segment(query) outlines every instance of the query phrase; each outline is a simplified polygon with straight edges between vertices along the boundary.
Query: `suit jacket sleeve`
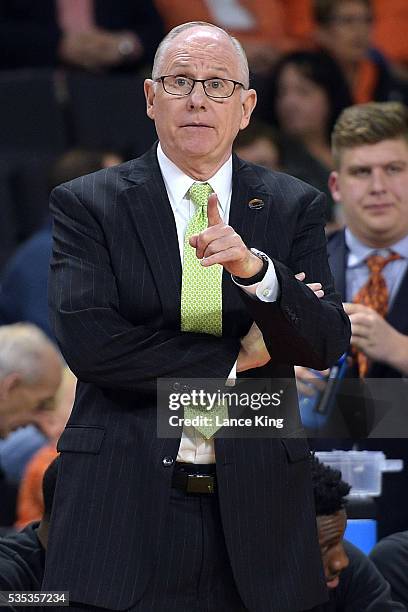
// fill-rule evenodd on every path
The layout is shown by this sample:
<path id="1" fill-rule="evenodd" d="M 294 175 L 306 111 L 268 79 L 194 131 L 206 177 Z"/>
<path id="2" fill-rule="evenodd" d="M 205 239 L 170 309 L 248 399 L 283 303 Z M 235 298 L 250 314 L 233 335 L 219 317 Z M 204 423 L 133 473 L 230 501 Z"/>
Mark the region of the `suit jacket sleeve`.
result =
<path id="1" fill-rule="evenodd" d="M 51 312 L 51 320 L 58 343 L 69 366 L 79 379 L 106 387 L 132 390 L 141 384 L 150 388 L 155 385 L 157 377 L 226 378 L 239 352 L 240 342 L 234 338 L 220 338 L 209 335 L 162 329 L 132 324 L 121 315 L 118 289 L 111 265 L 105 229 L 78 196 L 65 186 L 60 186 L 54 190 L 51 196 L 51 209 L 54 215 L 54 241 L 49 280 L 49 301 Z"/>
<path id="2" fill-rule="evenodd" d="M 302 201 L 300 212 L 296 220 L 295 230 L 289 260 L 285 264 L 272 258 L 280 287 L 280 295 L 276 302 L 269 303 L 254 299 L 242 292 L 242 298 L 261 330 L 273 362 L 300 365 L 322 370 L 334 364 L 338 357 L 348 349 L 351 331 L 349 320 L 342 307 L 340 295 L 335 292 L 333 280 L 328 263 L 323 221 L 323 211 L 324 197 L 321 193 L 311 198 L 307 191 L 309 201 L 305 205 Z M 318 299 L 305 283 L 321 281 L 325 294 L 324 299 Z M 304 271 L 306 275 L 305 282 L 296 280 L 293 274 Z"/>

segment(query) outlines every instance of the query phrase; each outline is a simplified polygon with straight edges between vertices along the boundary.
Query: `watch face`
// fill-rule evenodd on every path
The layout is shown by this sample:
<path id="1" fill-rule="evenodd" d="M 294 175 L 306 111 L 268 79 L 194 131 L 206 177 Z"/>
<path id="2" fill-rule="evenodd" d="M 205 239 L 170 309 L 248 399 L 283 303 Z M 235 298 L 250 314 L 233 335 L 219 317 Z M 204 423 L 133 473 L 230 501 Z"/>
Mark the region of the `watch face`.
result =
<path id="1" fill-rule="evenodd" d="M 254 248 L 251 248 L 250 251 L 255 255 L 261 259 L 266 262 L 268 262 L 268 258 L 265 253 L 262 252 Z"/>

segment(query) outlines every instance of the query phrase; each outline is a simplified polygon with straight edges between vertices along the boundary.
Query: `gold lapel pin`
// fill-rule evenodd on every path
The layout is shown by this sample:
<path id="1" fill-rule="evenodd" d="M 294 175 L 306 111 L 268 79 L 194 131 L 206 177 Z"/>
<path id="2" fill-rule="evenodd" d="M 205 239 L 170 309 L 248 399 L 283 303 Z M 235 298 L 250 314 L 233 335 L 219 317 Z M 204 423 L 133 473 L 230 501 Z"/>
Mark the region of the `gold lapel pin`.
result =
<path id="1" fill-rule="evenodd" d="M 263 208 L 264 207 L 264 203 L 263 200 L 256 198 L 252 199 L 248 202 L 248 207 L 252 210 L 258 210 Z"/>

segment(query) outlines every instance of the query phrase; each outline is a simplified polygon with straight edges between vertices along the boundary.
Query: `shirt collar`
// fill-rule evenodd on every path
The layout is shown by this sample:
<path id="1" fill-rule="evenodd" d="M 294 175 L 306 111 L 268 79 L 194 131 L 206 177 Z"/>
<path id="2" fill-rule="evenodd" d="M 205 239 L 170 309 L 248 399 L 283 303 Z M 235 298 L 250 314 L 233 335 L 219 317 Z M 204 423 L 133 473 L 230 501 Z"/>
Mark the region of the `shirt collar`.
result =
<path id="1" fill-rule="evenodd" d="M 361 242 L 351 231 L 348 227 L 345 230 L 345 241 L 349 251 L 348 264 L 348 268 L 352 268 L 357 267 L 363 263 L 369 255 L 376 254 L 386 256 L 391 251 L 392 251 L 398 254 L 404 259 L 408 259 L 408 235 L 403 238 L 386 249 L 381 249 L 370 247 Z"/>
<path id="2" fill-rule="evenodd" d="M 159 142 L 157 149 L 157 156 L 159 165 L 169 197 L 171 206 L 175 210 L 181 206 L 186 195 L 192 184 L 197 181 L 187 175 L 174 164 L 164 153 Z M 215 174 L 205 182 L 209 183 L 213 190 L 217 195 L 221 209 L 225 212 L 231 195 L 232 185 L 232 154 L 228 159 Z"/>

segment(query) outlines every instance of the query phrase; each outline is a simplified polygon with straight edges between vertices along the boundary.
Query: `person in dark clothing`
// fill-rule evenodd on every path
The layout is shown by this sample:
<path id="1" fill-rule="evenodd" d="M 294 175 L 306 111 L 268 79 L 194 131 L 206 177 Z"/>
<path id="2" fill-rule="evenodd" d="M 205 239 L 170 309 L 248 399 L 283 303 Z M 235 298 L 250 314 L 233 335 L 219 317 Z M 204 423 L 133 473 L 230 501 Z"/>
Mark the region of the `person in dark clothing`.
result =
<path id="1" fill-rule="evenodd" d="M 391 534 L 387 537 L 380 540 L 370 553 L 370 557 L 378 569 L 390 585 L 393 598 L 402 603 L 408 608 L 408 531 Z"/>
<path id="2" fill-rule="evenodd" d="M 328 180 L 333 163 L 330 147 L 330 135 L 334 124 L 341 111 L 352 103 L 352 99 L 348 86 L 336 62 L 326 54 L 314 51 L 298 51 L 283 56 L 276 66 L 272 78 L 271 120 L 279 127 L 281 135 L 281 164 L 284 171 L 311 184 L 326 194 L 328 201 L 326 215 L 328 220 L 333 221 L 335 216 L 334 205 L 328 186 Z"/>
<path id="3" fill-rule="evenodd" d="M 0 590 L 20 591 L 40 591 L 45 565 L 45 551 L 47 547 L 48 532 L 59 462 L 58 456 L 46 470 L 43 480 L 44 513 L 41 521 L 31 523 L 20 532 L 0 539 Z"/>
<path id="4" fill-rule="evenodd" d="M 350 486 L 342 480 L 340 471 L 334 469 L 321 463 L 315 456 L 312 460 L 312 479 L 316 510 L 319 540 L 327 586 L 329 590 L 329 602 L 313 608 L 312 612 L 393 612 L 402 611 L 406 609 L 402 604 L 392 601 L 390 587 L 371 561 L 357 548 L 343 538 L 347 520 L 345 507 L 346 501 L 345 497 L 350 492 Z"/>
<path id="5" fill-rule="evenodd" d="M 354 355 L 339 394 L 338 410 L 333 410 L 334 426 L 338 418 L 343 417 L 350 433 L 332 428 L 330 434 L 314 443 L 315 450 L 349 449 L 357 443 L 359 450 L 383 451 L 388 458 L 404 460 L 404 470 L 395 474 L 387 474 L 384 479 L 382 495 L 375 500 L 378 510 L 378 532 L 380 537 L 408 529 L 408 456 L 406 438 L 407 427 L 404 381 L 408 373 L 408 156 L 408 111 L 401 103 L 386 102 L 351 106 L 339 118 L 333 133 L 333 150 L 337 168 L 329 178 L 334 200 L 341 205 L 347 227 L 330 237 L 328 244 L 329 261 L 334 280 L 352 324 L 350 355 Z M 380 411 L 377 400 L 387 394 L 389 407 L 379 423 L 374 419 Z M 303 368 L 296 368 L 298 383 L 305 379 Z M 372 266 L 378 261 L 382 266 L 381 273 L 378 277 Z M 368 402 L 365 395 L 367 390 L 373 397 Z M 378 287 L 382 287 L 380 301 Z M 381 385 L 382 395 L 377 390 Z"/>
<path id="6" fill-rule="evenodd" d="M 393 75 L 387 58 L 377 49 L 372 49 L 371 42 L 375 13 L 372 0 L 313 0 L 313 13 L 317 26 L 315 34 L 315 39 L 319 47 L 332 57 L 337 63 L 349 85 L 352 93 L 354 103 L 364 103 L 372 101 L 404 100 L 406 85 Z"/>

